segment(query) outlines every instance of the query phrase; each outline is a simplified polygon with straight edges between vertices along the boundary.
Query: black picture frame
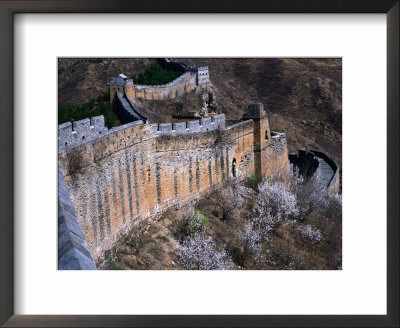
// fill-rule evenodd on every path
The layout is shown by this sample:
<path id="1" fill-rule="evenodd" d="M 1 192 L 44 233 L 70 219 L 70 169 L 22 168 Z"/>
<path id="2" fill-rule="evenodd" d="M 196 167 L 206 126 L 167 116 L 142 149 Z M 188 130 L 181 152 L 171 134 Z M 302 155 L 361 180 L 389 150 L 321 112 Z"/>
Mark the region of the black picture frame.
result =
<path id="1" fill-rule="evenodd" d="M 6 327 L 110 327 L 141 327 L 160 326 L 193 327 L 201 326 L 264 327 L 399 327 L 399 155 L 399 0 L 274 0 L 270 1 L 252 0 L 210 0 L 196 1 L 174 0 L 170 1 L 162 0 L 100 0 L 86 1 L 62 0 L 58 1 L 50 0 L 27 1 L 11 0 L 0 0 L 0 61 L 1 65 L 0 82 L 0 148 L 2 152 L 0 161 L 0 323 Z M 214 315 L 210 316 L 190 316 L 166 315 L 137 316 L 41 315 L 14 315 L 13 278 L 13 204 L 14 196 L 13 179 L 14 173 L 13 150 L 13 133 L 19 131 L 12 125 L 13 119 L 13 19 L 15 13 L 121 13 L 129 13 L 385 13 L 387 17 L 387 315 L 321 315 L 281 316 L 277 315 L 235 316 Z"/>

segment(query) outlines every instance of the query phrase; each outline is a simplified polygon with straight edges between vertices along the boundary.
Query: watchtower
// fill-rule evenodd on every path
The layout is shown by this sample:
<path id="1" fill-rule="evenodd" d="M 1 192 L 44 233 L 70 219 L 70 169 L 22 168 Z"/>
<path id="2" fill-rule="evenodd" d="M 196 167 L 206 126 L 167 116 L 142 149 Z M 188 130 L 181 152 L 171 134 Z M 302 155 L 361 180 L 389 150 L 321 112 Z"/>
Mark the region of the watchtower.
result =
<path id="1" fill-rule="evenodd" d="M 210 79 L 209 78 L 209 73 L 208 66 L 200 66 L 198 67 L 197 68 L 197 85 L 201 85 L 209 83 Z"/>
<path id="2" fill-rule="evenodd" d="M 254 152 L 255 174 L 261 177 L 266 175 L 267 169 L 265 164 L 262 159 L 265 158 L 264 154 L 271 139 L 271 134 L 267 115 L 264 110 L 264 107 L 262 103 L 256 103 L 248 106 L 247 112 L 243 115 L 243 119 L 253 119 L 253 146 Z"/>
<path id="3" fill-rule="evenodd" d="M 124 90 L 124 87 L 127 81 L 129 81 L 125 75 L 121 73 L 120 75 L 116 77 L 107 84 L 110 86 L 110 102 L 111 104 L 113 100 L 116 92 L 119 92 L 123 94 Z"/>

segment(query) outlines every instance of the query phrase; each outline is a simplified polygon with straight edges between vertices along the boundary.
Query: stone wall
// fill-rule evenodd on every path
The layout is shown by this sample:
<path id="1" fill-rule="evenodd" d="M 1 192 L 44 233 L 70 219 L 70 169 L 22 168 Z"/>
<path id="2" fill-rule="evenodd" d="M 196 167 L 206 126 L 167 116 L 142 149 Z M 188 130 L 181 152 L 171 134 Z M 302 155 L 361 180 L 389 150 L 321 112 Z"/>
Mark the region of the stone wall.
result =
<path id="1" fill-rule="evenodd" d="M 125 86 L 126 93 L 128 98 L 133 99 L 156 100 L 173 99 L 179 97 L 192 90 L 196 87 L 196 74 L 189 72 L 185 72 L 180 76 L 176 79 L 167 84 L 163 85 L 137 85 L 133 84 L 132 79 L 128 81 Z"/>
<path id="2" fill-rule="evenodd" d="M 225 114 L 220 114 L 211 117 L 203 118 L 186 122 L 164 123 L 155 123 L 151 124 L 153 133 L 164 134 L 170 134 L 168 133 L 177 134 L 181 134 L 215 130 L 219 128 L 223 128 L 225 125 Z"/>
<path id="3" fill-rule="evenodd" d="M 91 256 L 86 239 L 81 229 L 80 223 L 76 215 L 75 210 L 70 198 L 69 192 L 64 180 L 63 174 L 59 168 L 58 173 L 58 270 L 94 270 L 96 267 Z"/>
<path id="4" fill-rule="evenodd" d="M 183 73 L 178 78 L 166 84 L 160 85 L 135 85 L 132 79 L 123 78 L 122 76 L 117 77 L 108 83 L 110 87 L 110 101 L 113 101 L 116 93 L 126 94 L 127 99 L 159 100 L 172 99 L 179 97 L 191 91 L 197 86 L 202 86 L 206 85 L 210 82 L 208 66 L 188 66 L 182 63 L 174 62 L 167 58 L 157 60 L 165 68 L 171 69 Z"/>
<path id="5" fill-rule="evenodd" d="M 254 120 L 247 120 L 224 129 L 214 129 L 218 126 L 223 126 L 225 116 L 219 115 L 212 120 L 197 121 L 196 128 L 188 127 L 184 133 L 177 133 L 172 130 L 160 131 L 160 124 L 156 132 L 152 125 L 137 121 L 109 130 L 107 134 L 92 141 L 80 144 L 72 148 L 64 148 L 59 154 L 60 166 L 64 174 L 83 232 L 87 239 L 91 253 L 96 259 L 105 250 L 111 247 L 116 238 L 140 220 L 156 213 L 174 204 L 190 201 L 219 185 L 225 177 L 234 175 L 243 178 L 253 173 L 256 167 L 255 160 L 265 160 L 268 167 L 267 172 L 288 163 L 284 145 L 275 154 L 277 144 L 282 145 L 282 139 L 278 141 L 272 138 L 266 141 L 260 157 L 255 157 Z M 211 126 L 207 132 L 206 126 Z M 235 172 L 232 171 L 235 162 Z"/>
<path id="6" fill-rule="evenodd" d="M 340 182 L 339 175 L 339 167 L 338 165 L 330 156 L 323 152 L 316 150 L 311 150 L 312 153 L 318 158 L 320 162 L 320 166 L 321 170 L 322 170 L 321 175 L 326 175 L 327 170 L 329 173 L 325 178 L 324 181 L 326 181 L 326 188 L 332 193 L 338 193 L 339 189 Z M 327 169 L 328 166 L 331 170 L 329 172 L 326 168 L 324 171 L 324 165 Z"/>
<path id="7" fill-rule="evenodd" d="M 336 162 L 330 157 L 327 154 L 317 150 L 312 150 L 308 151 L 305 149 L 299 149 L 298 154 L 294 153 L 289 153 L 289 160 L 291 164 L 295 167 L 299 169 L 299 173 L 309 178 L 311 177 L 315 178 L 322 184 L 324 188 L 327 188 L 330 193 L 338 193 L 340 184 L 339 173 L 339 168 Z"/>
<path id="8" fill-rule="evenodd" d="M 116 92 L 113 101 L 113 107 L 122 123 L 124 124 L 139 120 L 141 120 L 146 123 L 147 122 L 147 118 L 141 114 L 132 105 L 130 101 L 126 98 L 122 92 Z"/>
<path id="9" fill-rule="evenodd" d="M 59 149 L 63 149 L 67 147 L 75 146 L 97 138 L 103 134 L 107 133 L 108 129 L 105 127 L 104 120 L 104 116 L 97 116 L 90 119 L 89 118 L 73 122 L 74 123 L 68 122 L 64 123 L 58 126 L 58 143 Z"/>

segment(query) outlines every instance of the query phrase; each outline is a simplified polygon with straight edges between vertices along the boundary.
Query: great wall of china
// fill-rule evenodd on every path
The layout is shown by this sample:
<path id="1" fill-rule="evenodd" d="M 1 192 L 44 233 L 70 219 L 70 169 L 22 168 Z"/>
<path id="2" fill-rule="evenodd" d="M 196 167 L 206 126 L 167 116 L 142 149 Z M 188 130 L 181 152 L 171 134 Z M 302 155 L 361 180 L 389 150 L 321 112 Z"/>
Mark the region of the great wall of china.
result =
<path id="1" fill-rule="evenodd" d="M 259 176 L 267 176 L 279 169 L 290 169 L 290 161 L 300 167 L 306 162 L 309 172 L 320 175 L 329 190 L 338 191 L 338 170 L 336 164 L 325 154 L 315 151 L 311 154 L 301 150 L 298 156 L 292 154 L 288 156 L 285 133 L 270 132 L 267 116 L 261 103 L 250 105 L 241 122 L 227 127 L 224 114 L 186 122 L 151 124 L 132 104 L 140 89 L 146 90 L 142 97 L 146 99 L 155 99 L 162 94 L 162 99 L 179 96 L 181 92 L 188 92 L 197 86 L 209 83 L 208 68 L 197 69 L 165 60 L 166 65 L 177 65 L 184 70 L 182 74 L 193 79 L 195 85 L 192 89 L 186 78 L 171 82 L 170 90 L 165 93 L 166 86 L 134 86 L 128 79 L 114 79 L 110 86 L 111 99 L 115 109 L 126 124 L 110 129 L 105 128 L 103 116 L 59 125 L 58 155 L 59 163 L 58 179 L 59 191 L 59 240 L 58 269 L 95 269 L 94 260 L 98 259 L 123 234 L 139 221 L 159 213 L 173 205 L 185 203 L 197 199 L 222 183 L 223 179 L 229 176 L 241 179 L 254 173 Z"/>

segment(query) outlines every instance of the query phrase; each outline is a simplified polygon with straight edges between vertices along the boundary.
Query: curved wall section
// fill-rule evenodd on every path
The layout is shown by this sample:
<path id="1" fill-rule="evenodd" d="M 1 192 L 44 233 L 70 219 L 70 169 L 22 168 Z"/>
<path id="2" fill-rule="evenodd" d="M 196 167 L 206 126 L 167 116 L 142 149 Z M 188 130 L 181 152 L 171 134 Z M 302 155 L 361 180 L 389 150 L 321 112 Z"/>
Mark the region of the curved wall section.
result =
<path id="1" fill-rule="evenodd" d="M 327 188 L 329 192 L 334 193 L 338 193 L 340 181 L 339 180 L 339 168 L 336 162 L 329 156 L 325 153 L 317 150 L 312 150 L 308 151 L 304 149 L 299 149 L 298 154 L 292 153 L 289 154 L 289 162 L 299 169 L 300 174 L 303 174 L 308 177 L 315 177 L 320 181 L 323 186 Z"/>

